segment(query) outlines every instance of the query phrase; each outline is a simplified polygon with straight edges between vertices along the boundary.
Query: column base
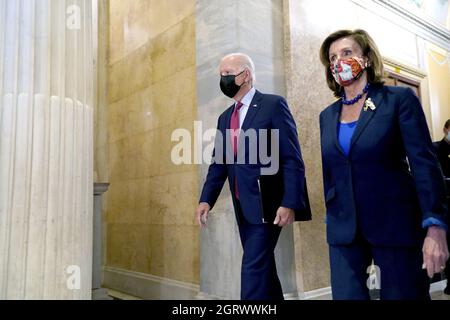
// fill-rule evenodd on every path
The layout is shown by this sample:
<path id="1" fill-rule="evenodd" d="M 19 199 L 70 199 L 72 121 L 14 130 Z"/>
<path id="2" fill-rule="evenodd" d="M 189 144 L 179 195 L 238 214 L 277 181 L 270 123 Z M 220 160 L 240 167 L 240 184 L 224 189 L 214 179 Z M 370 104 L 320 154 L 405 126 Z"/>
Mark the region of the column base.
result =
<path id="1" fill-rule="evenodd" d="M 108 293 L 107 289 L 103 288 L 99 288 L 97 289 L 93 289 L 92 292 L 92 300 L 115 300 L 110 296 L 108 294 Z"/>

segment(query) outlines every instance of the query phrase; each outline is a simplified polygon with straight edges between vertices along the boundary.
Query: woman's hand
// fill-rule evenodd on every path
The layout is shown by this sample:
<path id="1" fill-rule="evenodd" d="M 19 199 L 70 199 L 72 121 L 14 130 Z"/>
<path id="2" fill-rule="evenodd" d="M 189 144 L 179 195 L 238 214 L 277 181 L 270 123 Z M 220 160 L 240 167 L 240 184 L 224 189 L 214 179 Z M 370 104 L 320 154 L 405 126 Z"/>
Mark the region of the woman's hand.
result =
<path id="1" fill-rule="evenodd" d="M 445 267 L 446 262 L 449 257 L 449 253 L 447 245 L 446 236 L 446 232 L 443 228 L 435 226 L 430 226 L 428 229 L 427 235 L 424 241 L 423 250 L 422 248 L 423 255 L 423 259 L 424 263 L 422 268 L 427 270 L 427 274 L 431 279 L 435 273 L 439 273 L 443 271 Z"/>

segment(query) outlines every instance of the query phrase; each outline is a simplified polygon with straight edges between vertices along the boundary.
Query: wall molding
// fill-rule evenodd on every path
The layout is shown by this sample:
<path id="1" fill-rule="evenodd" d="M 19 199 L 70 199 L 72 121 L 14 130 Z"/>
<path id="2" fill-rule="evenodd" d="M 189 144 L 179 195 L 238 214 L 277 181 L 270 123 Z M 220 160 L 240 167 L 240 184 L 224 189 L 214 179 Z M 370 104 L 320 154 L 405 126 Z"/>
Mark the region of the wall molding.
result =
<path id="1" fill-rule="evenodd" d="M 213 295 L 200 291 L 199 285 L 156 276 L 154 275 L 137 272 L 115 267 L 106 266 L 103 268 L 104 274 L 104 278 L 102 287 L 107 288 L 111 295 L 120 298 L 123 296 L 149 300 L 228 300 L 228 298 Z M 315 290 L 299 294 L 293 293 L 284 294 L 285 300 L 305 300 L 320 297 L 331 293 L 331 287 Z M 116 292 L 119 294 L 111 294 L 111 292 Z"/>
<path id="2" fill-rule="evenodd" d="M 431 42 L 447 50 L 450 50 L 450 30 L 428 18 L 411 12 L 390 0 L 351 0 L 353 3 L 366 9 L 373 13 L 389 20 Z"/>
<path id="3" fill-rule="evenodd" d="M 409 79 L 414 80 L 420 83 L 420 94 L 422 106 L 424 110 L 427 122 L 429 128 L 431 133 L 433 133 L 433 128 L 432 113 L 430 101 L 429 86 L 428 79 L 428 75 L 421 70 L 415 67 L 401 63 L 396 60 L 383 56 L 383 62 L 385 70 L 391 71 Z M 433 137 L 434 139 L 438 137 Z"/>
<path id="4" fill-rule="evenodd" d="M 331 300 L 331 287 L 325 287 L 319 289 L 303 292 L 299 292 L 298 297 L 299 300 Z"/>
<path id="5" fill-rule="evenodd" d="M 104 267 L 104 280 L 103 287 L 108 288 L 109 295 L 122 299 L 170 300 L 223 300 L 226 298 L 211 295 L 200 291 L 198 285 L 152 275 L 113 267 Z M 284 294 L 285 300 L 331 300 L 331 286 L 305 292 L 299 292 L 298 296 L 290 294 Z M 431 284 L 430 293 L 442 291 L 446 284 L 446 280 Z"/>
<path id="6" fill-rule="evenodd" d="M 392 59 L 385 56 L 383 56 L 383 63 L 387 70 L 393 71 L 399 74 L 411 76 L 420 81 L 428 76 L 423 72 L 417 68 L 414 67 L 409 65 L 404 64 Z"/>
<path id="7" fill-rule="evenodd" d="M 103 287 L 127 294 L 136 297 L 148 300 L 189 300 L 196 299 L 199 291 L 199 285 L 175 280 L 156 276 L 154 275 L 137 272 L 109 266 L 103 267 L 104 275 Z"/>
<path id="8" fill-rule="evenodd" d="M 331 293 L 332 295 L 331 288 L 332 287 L 326 287 L 318 289 L 301 293 L 299 293 L 299 300 L 331 300 L 332 298 Z M 447 280 L 444 280 L 430 284 L 430 294 L 443 291 L 446 286 L 447 282 Z"/>

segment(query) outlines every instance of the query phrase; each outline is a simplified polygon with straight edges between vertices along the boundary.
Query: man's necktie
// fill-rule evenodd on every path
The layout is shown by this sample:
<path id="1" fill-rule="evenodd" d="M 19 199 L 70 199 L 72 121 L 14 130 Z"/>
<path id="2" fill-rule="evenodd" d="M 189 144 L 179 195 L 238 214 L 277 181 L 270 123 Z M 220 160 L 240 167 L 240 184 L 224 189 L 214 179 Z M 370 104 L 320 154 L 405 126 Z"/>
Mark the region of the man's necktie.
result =
<path id="1" fill-rule="evenodd" d="M 231 117 L 230 125 L 231 133 L 231 137 L 234 154 L 235 158 L 237 156 L 238 144 L 238 139 L 240 127 L 239 116 L 239 110 L 242 108 L 243 104 L 239 101 L 238 101 L 235 107 Z M 237 178 L 235 175 L 235 195 L 237 199 L 239 199 L 239 195 L 237 185 Z"/>

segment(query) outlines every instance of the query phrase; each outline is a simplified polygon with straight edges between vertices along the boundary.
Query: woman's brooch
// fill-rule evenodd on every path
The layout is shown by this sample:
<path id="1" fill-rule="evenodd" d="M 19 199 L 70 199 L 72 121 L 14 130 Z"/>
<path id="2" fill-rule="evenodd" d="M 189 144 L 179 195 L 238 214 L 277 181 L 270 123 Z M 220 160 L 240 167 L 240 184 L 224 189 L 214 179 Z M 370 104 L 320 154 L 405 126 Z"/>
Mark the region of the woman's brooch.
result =
<path id="1" fill-rule="evenodd" d="M 364 111 L 368 111 L 367 110 L 369 107 L 373 112 L 376 108 L 376 107 L 372 100 L 370 99 L 372 98 L 368 98 L 365 102 Z"/>

